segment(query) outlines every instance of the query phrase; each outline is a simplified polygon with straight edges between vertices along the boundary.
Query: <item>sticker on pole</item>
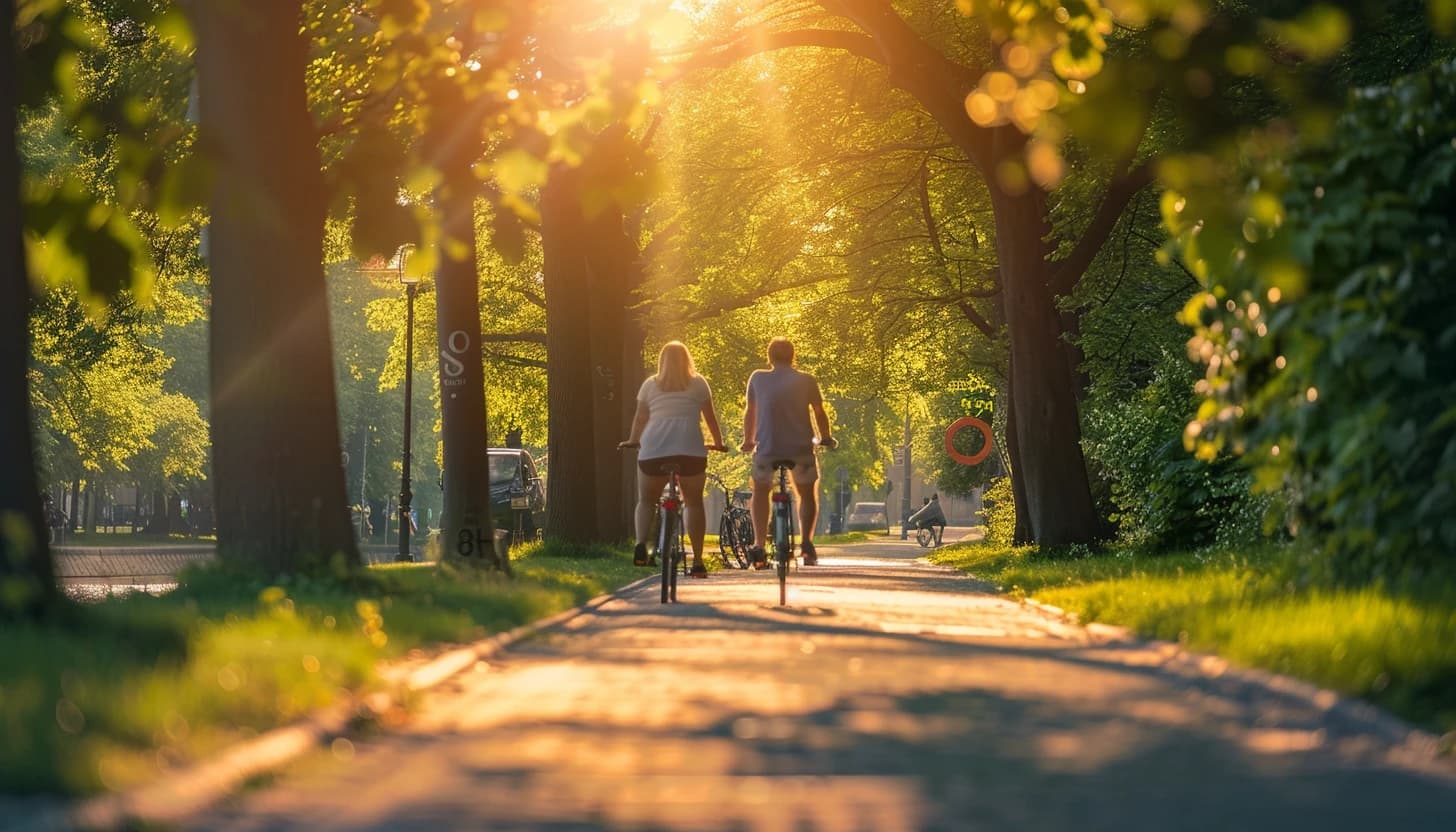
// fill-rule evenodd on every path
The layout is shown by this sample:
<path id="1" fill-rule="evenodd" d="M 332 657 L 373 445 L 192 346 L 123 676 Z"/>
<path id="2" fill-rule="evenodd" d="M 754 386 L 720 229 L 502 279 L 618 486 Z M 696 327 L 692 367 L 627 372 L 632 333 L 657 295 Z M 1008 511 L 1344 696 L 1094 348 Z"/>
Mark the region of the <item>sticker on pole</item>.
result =
<path id="1" fill-rule="evenodd" d="M 955 461 L 965 465 L 977 465 L 986 459 L 992 448 L 993 440 L 991 428 L 986 422 L 974 417 L 960 417 L 947 428 L 944 439 L 944 447 L 947 454 Z M 973 427 L 980 431 L 984 439 L 981 448 L 973 454 L 967 455 L 956 450 L 953 440 L 957 433 L 968 427 Z"/>

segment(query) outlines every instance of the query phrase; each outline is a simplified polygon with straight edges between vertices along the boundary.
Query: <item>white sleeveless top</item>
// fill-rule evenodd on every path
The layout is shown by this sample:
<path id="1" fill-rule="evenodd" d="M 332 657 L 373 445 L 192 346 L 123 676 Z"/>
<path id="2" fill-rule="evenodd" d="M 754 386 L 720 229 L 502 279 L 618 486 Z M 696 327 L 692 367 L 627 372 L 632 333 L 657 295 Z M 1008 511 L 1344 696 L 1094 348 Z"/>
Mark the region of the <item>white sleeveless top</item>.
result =
<path id="1" fill-rule="evenodd" d="M 638 459 L 645 460 L 674 456 L 707 457 L 701 425 L 703 405 L 711 399 L 709 384 L 700 376 L 692 377 L 686 390 L 673 392 L 661 391 L 654 376 L 646 379 L 640 388 L 637 399 L 648 407 L 649 419 L 642 435 Z"/>

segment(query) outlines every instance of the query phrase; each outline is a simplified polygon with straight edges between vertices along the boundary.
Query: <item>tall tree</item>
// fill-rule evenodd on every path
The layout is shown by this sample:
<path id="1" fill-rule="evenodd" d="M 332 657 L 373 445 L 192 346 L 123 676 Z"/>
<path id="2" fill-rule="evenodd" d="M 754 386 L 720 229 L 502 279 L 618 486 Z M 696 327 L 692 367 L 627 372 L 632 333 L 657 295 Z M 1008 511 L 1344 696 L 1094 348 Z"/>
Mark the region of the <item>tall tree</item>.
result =
<path id="1" fill-rule="evenodd" d="M 842 51 L 882 65 L 886 82 L 912 96 L 971 165 L 972 175 L 989 191 L 995 224 L 995 240 L 1002 301 L 1010 349 L 1008 430 L 1026 441 L 1008 443 L 1020 481 L 1018 513 L 1025 516 L 1033 539 L 1051 545 L 1091 540 L 1102 534 L 1102 525 L 1095 510 L 1080 444 L 1080 424 L 1073 375 L 1062 341 L 1063 327 L 1055 303 L 1058 266 L 1050 260 L 1052 228 L 1048 216 L 1048 195 L 1053 177 L 1026 172 L 1030 136 L 1015 123 L 979 124 L 968 114 L 966 100 L 995 62 L 983 56 L 995 50 L 994 42 L 979 50 L 980 62 L 966 61 L 911 25 L 900 11 L 878 0 L 824 0 L 820 5 L 829 18 L 816 20 L 797 9 L 780 23 L 752 26 L 745 35 L 688 63 L 721 65 L 766 50 L 810 46 Z M 1127 198 L 1150 179 L 1140 168 L 1109 184 L 1108 211 L 1116 218 Z M 1085 246 L 1094 255 L 1108 230 L 1093 225 Z"/>
<path id="2" fill-rule="evenodd" d="M 282 572 L 317 567 L 338 554 L 352 565 L 359 559 L 349 520 L 341 463 L 322 252 L 326 199 L 315 130 L 305 99 L 306 44 L 300 34 L 301 2 L 249 4 L 194 2 L 187 6 L 196 34 L 201 141 L 213 165 L 208 250 L 212 281 L 211 390 L 217 529 L 223 558 Z"/>
<path id="3" fill-rule="evenodd" d="M 5 47 L 0 52 L 0 391 L 0 458 L 6 461 L 0 468 L 0 617 L 30 617 L 47 608 L 58 596 L 35 473 L 27 376 L 29 345 L 27 317 L 31 294 L 22 241 L 20 201 L 20 163 L 16 145 L 16 115 L 19 102 L 14 42 L 10 35 L 16 16 L 13 1 L 0 2 L 0 24 L 6 32 Z"/>
<path id="4" fill-rule="evenodd" d="M 442 538 L 448 550 L 457 555 L 501 567 L 493 544 L 494 526 L 489 500 L 488 439 L 477 261 L 475 210 L 481 184 L 471 168 L 482 154 L 482 120 L 478 115 L 484 102 L 469 102 L 460 84 L 442 72 L 434 80 L 424 140 L 425 151 L 440 171 L 433 202 L 439 217 L 441 238 L 435 284 L 440 379 L 444 488 Z"/>
<path id="5" fill-rule="evenodd" d="M 597 464 L 591 367 L 591 310 L 587 288 L 591 271 L 581 243 L 586 233 L 586 221 L 582 214 L 580 172 L 558 163 L 541 191 L 544 287 L 546 306 L 548 405 L 549 419 L 548 458 L 551 498 L 548 504 L 547 531 L 554 537 L 574 541 L 590 541 L 598 538 L 595 491 Z"/>

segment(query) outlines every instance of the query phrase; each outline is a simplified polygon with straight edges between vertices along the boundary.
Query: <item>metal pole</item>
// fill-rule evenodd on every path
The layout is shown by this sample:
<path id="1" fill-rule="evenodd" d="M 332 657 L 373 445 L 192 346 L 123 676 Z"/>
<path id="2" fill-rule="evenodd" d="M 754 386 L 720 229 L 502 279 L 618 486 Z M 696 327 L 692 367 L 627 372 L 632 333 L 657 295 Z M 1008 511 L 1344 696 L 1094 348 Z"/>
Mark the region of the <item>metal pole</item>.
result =
<path id="1" fill-rule="evenodd" d="M 399 551 L 395 562 L 414 562 L 410 550 L 410 509 L 412 497 L 410 475 L 411 457 L 413 334 L 414 302 L 418 285 L 410 282 L 407 286 L 407 309 L 404 422 L 401 485 L 399 497 L 400 520 L 399 531 Z"/>
<path id="2" fill-rule="evenodd" d="M 366 517 L 368 505 L 366 495 L 367 475 L 367 452 L 369 444 L 369 430 L 367 426 L 361 426 L 362 439 L 361 464 L 361 473 L 359 509 L 359 539 L 362 544 L 368 541 L 368 522 Z"/>
<path id="3" fill-rule="evenodd" d="M 908 518 L 911 513 L 912 504 L 910 491 L 911 481 L 911 421 L 910 400 L 907 396 L 904 427 L 903 468 L 902 480 L 903 486 L 901 499 L 902 509 L 902 521 L 901 540 L 908 540 Z"/>

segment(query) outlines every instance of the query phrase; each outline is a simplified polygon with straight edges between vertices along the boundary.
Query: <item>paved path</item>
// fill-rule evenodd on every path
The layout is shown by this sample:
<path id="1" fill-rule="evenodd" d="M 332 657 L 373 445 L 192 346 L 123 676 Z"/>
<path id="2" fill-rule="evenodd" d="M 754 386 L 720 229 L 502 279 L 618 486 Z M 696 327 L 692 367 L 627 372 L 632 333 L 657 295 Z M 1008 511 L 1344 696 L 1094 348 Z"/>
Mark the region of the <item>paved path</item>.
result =
<path id="1" fill-rule="evenodd" d="M 176 587 L 175 576 L 187 567 L 212 561 L 215 556 L 215 545 L 209 542 L 193 543 L 156 543 L 132 546 L 54 546 L 52 550 L 57 580 L 68 595 L 78 600 L 101 600 L 112 595 L 136 592 L 166 592 Z M 359 548 L 366 562 L 372 564 L 392 562 L 397 554 L 397 545 L 365 544 Z"/>
<path id="2" fill-rule="evenodd" d="M 792 575 L 790 608 L 778 609 L 772 573 L 718 573 L 706 582 L 683 582 L 679 606 L 659 606 L 655 583 L 516 648 L 426 696 L 415 717 L 401 728 L 337 747 L 336 759 L 317 760 L 194 821 L 196 829 L 784 830 L 1031 830 L 1456 829 L 1456 780 L 1445 765 L 1421 761 L 1356 722 L 1256 684 L 1223 677 L 1193 678 L 1162 668 L 1162 653 L 1149 647 L 1087 644 L 1080 632 L 1004 599 L 977 592 L 969 580 L 918 562 L 919 547 L 894 541 L 824 551 L 823 566 Z"/>

